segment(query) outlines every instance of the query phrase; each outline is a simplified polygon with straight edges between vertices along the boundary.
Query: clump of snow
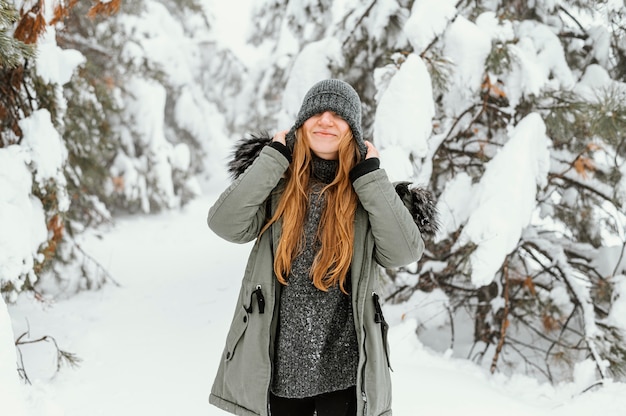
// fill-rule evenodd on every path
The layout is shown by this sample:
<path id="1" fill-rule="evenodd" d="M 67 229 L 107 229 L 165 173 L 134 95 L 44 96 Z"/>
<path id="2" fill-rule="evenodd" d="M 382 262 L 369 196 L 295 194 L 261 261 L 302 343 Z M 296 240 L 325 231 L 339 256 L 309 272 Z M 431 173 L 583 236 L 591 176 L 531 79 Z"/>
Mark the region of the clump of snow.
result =
<path id="1" fill-rule="evenodd" d="M 585 72 L 578 83 L 575 85 L 574 90 L 581 98 L 590 102 L 595 103 L 602 99 L 605 94 L 612 92 L 626 96 L 626 83 L 613 80 L 605 69 L 599 65 L 593 64 L 586 68 Z"/>
<path id="2" fill-rule="evenodd" d="M 394 162 L 383 166 L 389 173 L 392 180 L 406 179 L 413 176 L 412 166 L 407 155 L 412 155 L 418 158 L 428 155 L 428 139 L 432 131 L 432 121 L 435 111 L 430 75 L 422 59 L 417 54 L 410 54 L 395 74 L 389 81 L 386 90 L 377 92 L 380 96 L 376 112 L 373 135 L 374 142 L 381 152 L 381 161 Z"/>
<path id="3" fill-rule="evenodd" d="M 514 29 L 511 21 L 498 19 L 494 12 L 484 12 L 478 16 L 475 23 L 482 30 L 489 35 L 491 39 L 503 42 L 512 41 L 515 36 Z"/>
<path id="4" fill-rule="evenodd" d="M 391 146 L 389 147 L 379 149 L 380 157 L 380 167 L 385 170 L 388 177 L 392 182 L 397 181 L 404 181 L 414 176 L 413 166 L 408 158 L 405 150 L 398 146 Z M 375 141 L 374 145 L 378 145 Z"/>
<path id="5" fill-rule="evenodd" d="M 536 205 L 537 188 L 546 185 L 549 165 L 548 139 L 545 132 L 545 126 L 540 116 L 534 112 L 522 119 L 510 134 L 510 139 L 496 156 L 487 164 L 485 172 L 475 190 L 472 211 L 459 239 L 459 244 L 463 245 L 471 241 L 478 246 L 471 256 L 472 282 L 477 286 L 487 285 L 492 281 L 497 271 L 503 263 L 506 255 L 515 248 L 522 234 L 523 229 L 529 224 Z"/>
<path id="6" fill-rule="evenodd" d="M 593 64 L 586 68 L 586 69 L 580 80 L 574 88 L 574 91 L 584 99 L 592 102 L 596 102 L 598 98 L 598 93 L 609 87 L 613 81 L 607 71 L 599 65 Z"/>
<path id="7" fill-rule="evenodd" d="M 517 43 L 508 46 L 512 59 L 512 68 L 506 78 L 506 90 L 510 105 L 513 109 L 523 96 L 538 95 L 543 89 L 554 90 L 561 88 L 570 89 L 575 85 L 574 77 L 565 59 L 565 53 L 562 45 L 557 36 L 545 25 L 535 21 L 525 20 L 516 27 L 516 35 L 519 39 Z"/>
<path id="8" fill-rule="evenodd" d="M 475 97 L 480 90 L 484 75 L 484 63 L 491 50 L 491 40 L 488 34 L 472 22 L 460 15 L 448 28 L 444 35 L 445 41 L 444 53 L 453 64 L 450 79 L 449 91 L 444 97 L 444 106 L 447 115 L 453 117 L 459 115 L 475 102 Z"/>
<path id="9" fill-rule="evenodd" d="M 535 95 L 539 94 L 544 83 L 542 67 L 537 58 L 534 45 L 530 39 L 526 38 L 522 38 L 515 45 L 509 45 L 509 52 L 512 58 L 512 69 L 506 78 L 507 82 L 506 92 L 509 99 L 510 106 L 514 108 L 524 96 Z"/>
<path id="10" fill-rule="evenodd" d="M 588 45 L 591 46 L 591 54 L 605 69 L 609 64 L 609 55 L 611 38 L 611 34 L 606 27 L 598 25 L 590 28 L 588 30 L 589 37 L 587 41 Z"/>
<path id="11" fill-rule="evenodd" d="M 471 201 L 474 191 L 471 177 L 467 174 L 463 172 L 455 176 L 455 177 L 445 185 L 444 190 L 438 199 L 437 204 L 437 209 L 439 213 L 440 225 L 440 229 L 434 241 L 437 243 L 459 228 L 463 224 L 466 222 L 470 214 L 470 206 L 469 201 Z"/>
<path id="12" fill-rule="evenodd" d="M 455 4 L 457 0 L 416 0 L 413 4 L 410 17 L 407 21 L 404 27 L 404 31 L 415 51 L 418 53 L 422 52 L 437 36 L 441 35 L 457 12 Z"/>
<path id="13" fill-rule="evenodd" d="M 422 59 L 417 54 L 410 54 L 395 75 L 391 79 L 387 88 L 382 94 L 377 107 L 374 128 L 374 139 L 381 149 L 397 146 L 404 149 L 407 154 L 413 154 L 419 157 L 426 156 L 428 149 L 427 141 L 432 131 L 432 119 L 435 113 L 430 76 Z"/>
<path id="14" fill-rule="evenodd" d="M 517 29 L 517 36 L 521 38 L 527 38 L 532 41 L 536 55 L 535 61 L 541 65 L 542 73 L 542 80 L 553 88 L 562 88 L 567 89 L 573 87 L 575 80 L 565 58 L 565 53 L 561 42 L 558 37 L 548 26 L 529 20 L 525 20 L 520 23 Z"/>
<path id="15" fill-rule="evenodd" d="M 172 153 L 172 167 L 181 171 L 186 171 L 189 169 L 191 162 L 191 154 L 188 146 L 184 143 L 179 143 L 174 146 Z"/>
<path id="16" fill-rule="evenodd" d="M 53 84 L 64 85 L 69 82 L 76 68 L 87 61 L 83 54 L 76 50 L 70 49 L 61 49 L 56 43 L 56 31 L 54 27 L 48 26 L 44 35 L 40 37 L 37 47 L 36 67 L 37 73 L 46 83 Z"/>
<path id="17" fill-rule="evenodd" d="M 63 170 L 65 164 L 68 156 L 67 150 L 61 137 L 53 125 L 49 111 L 45 109 L 41 109 L 32 113 L 30 116 L 19 121 L 20 127 L 23 133 L 22 145 L 30 154 L 30 161 L 35 174 L 35 179 L 41 187 L 50 180 L 57 184 L 57 195 L 60 211 L 66 211 L 69 207 L 70 202 L 65 189 L 66 181 Z"/>

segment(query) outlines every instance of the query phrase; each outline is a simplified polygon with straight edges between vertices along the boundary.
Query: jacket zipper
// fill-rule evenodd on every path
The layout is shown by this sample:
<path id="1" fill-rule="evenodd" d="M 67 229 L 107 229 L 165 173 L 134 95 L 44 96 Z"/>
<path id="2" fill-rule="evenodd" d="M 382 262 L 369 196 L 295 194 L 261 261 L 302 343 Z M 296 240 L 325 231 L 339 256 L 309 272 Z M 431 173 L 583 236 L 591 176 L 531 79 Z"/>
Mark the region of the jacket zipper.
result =
<path id="1" fill-rule="evenodd" d="M 367 397 L 365 392 L 363 390 L 362 393 L 362 399 L 364 403 L 363 411 L 363 415 L 366 416 L 367 414 Z"/>
<path id="2" fill-rule="evenodd" d="M 365 369 L 367 362 L 367 356 L 364 350 L 364 356 L 365 354 L 363 365 L 361 371 L 361 398 L 363 402 L 363 416 L 367 416 L 367 409 L 368 405 L 367 402 L 367 395 L 365 389 Z M 363 329 L 364 337 L 367 337 L 367 334 L 365 330 L 365 326 L 363 326 Z M 362 340 L 363 345 L 365 345 L 365 339 Z"/>

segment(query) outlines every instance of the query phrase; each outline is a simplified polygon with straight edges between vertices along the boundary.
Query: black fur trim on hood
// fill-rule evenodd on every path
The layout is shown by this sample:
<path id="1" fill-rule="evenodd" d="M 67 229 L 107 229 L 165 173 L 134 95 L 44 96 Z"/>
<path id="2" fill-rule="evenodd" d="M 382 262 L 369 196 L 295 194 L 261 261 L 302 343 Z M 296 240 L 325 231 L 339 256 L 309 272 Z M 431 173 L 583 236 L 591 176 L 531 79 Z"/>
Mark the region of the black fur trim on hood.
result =
<path id="1" fill-rule="evenodd" d="M 421 233 L 432 238 L 439 231 L 439 215 L 436 206 L 436 201 L 432 193 L 428 190 L 421 187 L 410 187 L 411 182 L 399 182 L 394 184 L 396 191 L 413 218 Z M 252 134 L 238 141 L 235 145 L 235 149 L 232 154 L 232 158 L 228 164 L 228 171 L 233 179 L 237 179 L 253 162 L 265 146 L 271 143 L 271 138 L 268 133 L 263 132 L 258 134 Z"/>
<path id="2" fill-rule="evenodd" d="M 252 134 L 238 141 L 235 145 L 235 149 L 231 155 L 232 157 L 228 164 L 228 170 L 233 180 L 238 178 L 253 162 L 257 158 L 263 147 L 271 143 L 272 138 L 268 133 L 262 132 L 257 134 Z"/>
<path id="3" fill-rule="evenodd" d="M 411 214 L 421 233 L 430 237 L 434 237 L 440 229 L 438 209 L 436 207 L 436 200 L 431 192 L 425 188 L 419 187 L 410 188 L 411 182 L 399 182 L 394 184 L 396 192 L 400 197 L 404 204 Z"/>

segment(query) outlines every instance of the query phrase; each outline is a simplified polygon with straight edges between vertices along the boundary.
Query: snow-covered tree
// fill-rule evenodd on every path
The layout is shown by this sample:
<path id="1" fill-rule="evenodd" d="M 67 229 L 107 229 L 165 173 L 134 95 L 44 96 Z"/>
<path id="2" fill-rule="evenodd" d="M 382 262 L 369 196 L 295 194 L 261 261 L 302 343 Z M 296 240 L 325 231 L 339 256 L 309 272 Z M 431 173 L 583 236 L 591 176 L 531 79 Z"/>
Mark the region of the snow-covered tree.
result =
<path id="1" fill-rule="evenodd" d="M 69 207 L 69 199 L 63 170 L 67 159 L 67 150 L 54 124 L 62 117 L 63 107 L 49 104 L 57 101 L 63 84 L 69 80 L 74 69 L 83 59 L 76 51 L 59 51 L 50 36 L 46 17 L 51 11 L 42 1 L 16 2 L 10 4 L 3 2 L 2 7 L 20 11 L 14 20 L 14 24 L 2 31 L 6 35 L 10 34 L 15 40 L 37 50 L 37 56 L 23 54 L 9 66 L 0 68 L 0 83 L 2 91 L 0 105 L 1 122 L 0 133 L 0 247 L 0 287 L 11 299 L 24 288 L 32 288 L 44 266 L 54 255 L 55 248 L 60 241 L 63 227 L 62 220 Z M 42 74 L 39 70 L 42 62 L 52 70 Z M 3 56 L 9 56 L 20 48 L 11 51 L 2 50 Z M 55 58 L 54 64 L 50 65 L 49 58 Z"/>
<path id="2" fill-rule="evenodd" d="M 427 252 L 417 266 L 389 272 L 389 303 L 403 304 L 410 311 L 418 299 L 435 301 L 452 334 L 464 332 L 456 323 L 473 320 L 470 345 L 451 342 L 451 348 L 496 370 L 524 370 L 554 381 L 570 376 L 572 363 L 591 359 L 600 378 L 624 374 L 626 319 L 621 317 L 626 263 L 626 219 L 623 214 L 626 197 L 626 154 L 625 13 L 622 0 L 602 0 L 597 2 L 546 0 L 532 1 L 392 0 L 376 1 L 270 0 L 254 2 L 252 41 L 269 52 L 252 72 L 243 90 L 252 111 L 244 118 L 233 113 L 229 117 L 247 130 L 288 128 L 306 91 L 317 79 L 339 77 L 353 84 L 362 96 L 365 130 L 381 151 L 382 163 L 393 180 L 408 180 L 431 189 L 438 198 L 442 232 L 427 242 Z"/>
<path id="3" fill-rule="evenodd" d="M 210 6 L 195 0 L 180 2 L 161 0 L 79 2 L 75 0 L 1 2 L 0 48 L 3 92 L 0 96 L 1 131 L 0 140 L 0 223 L 0 287 L 9 301 L 23 289 L 70 294 L 80 289 L 100 287 L 108 275 L 76 242 L 76 238 L 85 228 L 111 221 L 116 212 L 146 213 L 179 207 L 200 193 L 200 177 L 209 175 L 207 166 L 223 161 L 224 120 L 219 111 L 237 91 L 243 69 L 234 56 L 212 38 Z M 220 77 L 227 79 L 228 83 L 215 82 Z"/>

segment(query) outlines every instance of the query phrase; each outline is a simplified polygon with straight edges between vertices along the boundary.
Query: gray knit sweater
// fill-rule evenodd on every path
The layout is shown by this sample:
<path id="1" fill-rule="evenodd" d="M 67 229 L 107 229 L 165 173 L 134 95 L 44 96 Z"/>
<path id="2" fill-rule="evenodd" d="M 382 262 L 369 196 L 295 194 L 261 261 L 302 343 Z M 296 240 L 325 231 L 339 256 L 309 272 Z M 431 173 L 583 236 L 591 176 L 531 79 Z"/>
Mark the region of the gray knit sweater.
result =
<path id="1" fill-rule="evenodd" d="M 356 378 L 358 359 L 358 349 L 350 296 L 345 294 L 337 287 L 332 287 L 326 292 L 317 289 L 313 284 L 309 274 L 315 255 L 319 249 L 319 243 L 316 236 L 325 202 L 319 193 L 326 183 L 330 183 L 336 174 L 337 162 L 314 158 L 313 164 L 313 175 L 309 190 L 309 204 L 303 230 L 305 242 L 303 251 L 297 255 L 293 262 L 287 285 L 282 287 L 279 309 L 279 322 L 276 341 L 272 393 L 278 396 L 292 398 L 309 397 L 332 391 L 341 390 L 356 385 Z"/>

